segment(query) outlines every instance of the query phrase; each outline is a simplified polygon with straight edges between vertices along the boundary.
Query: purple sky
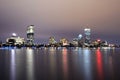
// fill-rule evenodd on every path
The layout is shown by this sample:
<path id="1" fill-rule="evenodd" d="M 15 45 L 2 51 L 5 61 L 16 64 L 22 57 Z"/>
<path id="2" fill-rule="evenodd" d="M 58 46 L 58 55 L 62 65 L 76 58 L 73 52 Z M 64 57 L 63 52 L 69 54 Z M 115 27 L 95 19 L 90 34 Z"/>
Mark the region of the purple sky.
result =
<path id="1" fill-rule="evenodd" d="M 3 40 L 4 40 L 8 37 L 14 32 L 18 34 L 18 35 L 22 37 L 26 37 L 26 29 L 28 25 L 35 25 L 35 35 L 36 41 L 43 42 L 47 42 L 50 36 L 55 36 L 58 41 L 61 37 L 65 37 L 71 40 L 76 37 L 81 33 L 83 34 L 83 29 L 88 26 L 89 27 L 92 29 L 92 33 L 91 38 L 95 39 L 96 38 L 100 38 L 104 40 L 108 40 L 108 42 L 119 43 L 120 43 L 120 0 L 0 0 L 0 39 Z"/>

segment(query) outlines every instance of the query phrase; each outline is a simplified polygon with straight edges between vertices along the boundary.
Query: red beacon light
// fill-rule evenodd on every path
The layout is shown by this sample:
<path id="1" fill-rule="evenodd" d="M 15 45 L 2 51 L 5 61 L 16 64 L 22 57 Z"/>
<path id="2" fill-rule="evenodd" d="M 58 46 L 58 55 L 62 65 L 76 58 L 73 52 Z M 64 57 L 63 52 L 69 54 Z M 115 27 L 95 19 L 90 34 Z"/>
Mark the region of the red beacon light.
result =
<path id="1" fill-rule="evenodd" d="M 102 40 L 98 39 L 97 38 L 97 42 L 100 42 Z"/>

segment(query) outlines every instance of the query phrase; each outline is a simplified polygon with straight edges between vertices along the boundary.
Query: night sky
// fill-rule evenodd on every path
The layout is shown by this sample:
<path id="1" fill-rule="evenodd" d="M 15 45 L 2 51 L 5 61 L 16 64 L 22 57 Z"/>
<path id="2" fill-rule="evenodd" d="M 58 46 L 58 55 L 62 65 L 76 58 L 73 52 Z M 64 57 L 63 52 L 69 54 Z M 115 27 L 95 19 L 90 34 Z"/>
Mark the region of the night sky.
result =
<path id="1" fill-rule="evenodd" d="M 58 41 L 61 37 L 65 37 L 71 40 L 76 37 L 81 33 L 82 34 L 84 33 L 83 29 L 87 27 L 89 27 L 92 29 L 92 33 L 91 38 L 94 39 L 99 38 L 105 40 L 106 40 L 111 43 L 119 43 L 120 45 L 120 0 L 0 0 L 0 40 L 4 41 L 7 37 L 10 37 L 13 32 L 17 33 L 20 36 L 26 38 L 26 29 L 28 25 L 35 25 L 35 41 L 37 42 L 41 42 L 46 43 L 48 40 L 50 36 L 55 36 L 55 37 Z"/>

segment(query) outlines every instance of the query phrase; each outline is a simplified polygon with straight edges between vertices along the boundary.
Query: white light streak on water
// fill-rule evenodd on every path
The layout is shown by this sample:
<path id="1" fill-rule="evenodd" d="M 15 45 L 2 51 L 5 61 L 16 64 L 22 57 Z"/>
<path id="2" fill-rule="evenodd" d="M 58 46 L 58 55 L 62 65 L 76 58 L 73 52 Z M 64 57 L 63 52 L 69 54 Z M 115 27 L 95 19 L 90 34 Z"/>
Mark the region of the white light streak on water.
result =
<path id="1" fill-rule="evenodd" d="M 11 49 L 11 80 L 15 80 L 16 73 L 15 66 L 15 50 L 13 49 Z"/>
<path id="2" fill-rule="evenodd" d="M 28 48 L 26 54 L 26 58 L 27 62 L 26 60 L 27 64 L 27 79 L 30 80 L 34 80 L 34 68 L 33 61 L 34 63 L 33 54 L 34 54 L 33 50 Z"/>
<path id="3" fill-rule="evenodd" d="M 83 57 L 84 61 L 83 59 L 84 63 L 83 61 L 84 69 L 84 75 L 86 76 L 85 79 L 86 80 L 92 80 L 91 77 L 91 62 L 90 58 L 91 60 L 90 54 L 91 56 L 91 53 L 89 49 L 84 49 L 83 52 L 84 59 Z"/>

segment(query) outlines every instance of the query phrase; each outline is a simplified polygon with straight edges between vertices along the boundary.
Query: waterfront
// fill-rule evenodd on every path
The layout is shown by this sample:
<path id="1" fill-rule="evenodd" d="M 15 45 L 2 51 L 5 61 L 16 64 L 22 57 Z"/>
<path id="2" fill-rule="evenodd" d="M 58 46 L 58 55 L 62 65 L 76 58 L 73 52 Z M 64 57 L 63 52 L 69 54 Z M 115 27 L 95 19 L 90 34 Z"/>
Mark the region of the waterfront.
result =
<path id="1" fill-rule="evenodd" d="M 64 48 L 66 47 L 60 48 L 55 49 L 57 48 L 50 47 L 50 48 L 35 49 L 29 48 L 14 49 L 10 48 L 1 48 L 0 51 L 0 80 L 120 80 L 120 56 L 120 49 L 114 49 L 116 48 L 108 49 L 109 48 L 102 49 L 98 49 L 80 48 Z"/>

